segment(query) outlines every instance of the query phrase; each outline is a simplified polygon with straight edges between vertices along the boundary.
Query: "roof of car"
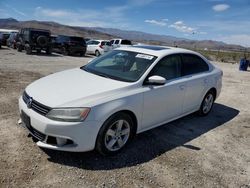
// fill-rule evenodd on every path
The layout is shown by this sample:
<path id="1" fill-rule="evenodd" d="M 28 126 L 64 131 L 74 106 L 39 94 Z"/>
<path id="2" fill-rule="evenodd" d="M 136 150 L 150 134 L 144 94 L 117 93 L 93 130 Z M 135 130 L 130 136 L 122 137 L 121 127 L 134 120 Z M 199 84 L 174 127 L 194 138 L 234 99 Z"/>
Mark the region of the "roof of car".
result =
<path id="1" fill-rule="evenodd" d="M 190 53 L 195 54 L 197 53 L 190 50 L 179 48 L 164 46 L 145 45 L 134 45 L 132 46 L 116 48 L 116 50 L 122 50 L 133 51 L 141 53 L 148 54 L 156 56 L 161 56 L 176 53 Z"/>

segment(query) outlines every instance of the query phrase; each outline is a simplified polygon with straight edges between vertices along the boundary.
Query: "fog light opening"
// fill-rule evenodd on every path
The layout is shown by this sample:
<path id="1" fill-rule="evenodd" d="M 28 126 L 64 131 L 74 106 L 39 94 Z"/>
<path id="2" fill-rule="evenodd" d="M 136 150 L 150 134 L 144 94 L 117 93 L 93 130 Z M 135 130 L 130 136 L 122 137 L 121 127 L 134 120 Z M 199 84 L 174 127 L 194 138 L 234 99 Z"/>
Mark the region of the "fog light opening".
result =
<path id="1" fill-rule="evenodd" d="M 63 138 L 56 138 L 57 145 L 59 146 L 63 146 L 67 143 L 67 139 Z"/>

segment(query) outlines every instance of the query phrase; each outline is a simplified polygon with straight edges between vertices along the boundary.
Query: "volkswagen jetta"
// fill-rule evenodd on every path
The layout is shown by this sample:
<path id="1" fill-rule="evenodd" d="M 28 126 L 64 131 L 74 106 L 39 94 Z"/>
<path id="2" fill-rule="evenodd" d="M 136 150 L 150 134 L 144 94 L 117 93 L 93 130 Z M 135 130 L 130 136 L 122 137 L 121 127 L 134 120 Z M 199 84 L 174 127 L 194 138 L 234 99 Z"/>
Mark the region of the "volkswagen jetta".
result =
<path id="1" fill-rule="evenodd" d="M 203 56 L 193 51 L 177 48 L 154 46 L 132 46 L 130 47 L 118 48 L 93 60 L 86 65 L 82 67 L 64 71 L 47 76 L 32 83 L 27 87 L 19 100 L 19 106 L 23 126 L 38 140 L 37 145 L 41 147 L 58 150 L 71 151 L 87 151 L 95 149 L 104 155 L 116 153 L 123 149 L 134 135 L 161 125 L 192 113 L 198 111 L 200 115 L 207 115 L 211 110 L 215 99 L 219 96 L 222 85 L 222 71 L 214 66 Z"/>

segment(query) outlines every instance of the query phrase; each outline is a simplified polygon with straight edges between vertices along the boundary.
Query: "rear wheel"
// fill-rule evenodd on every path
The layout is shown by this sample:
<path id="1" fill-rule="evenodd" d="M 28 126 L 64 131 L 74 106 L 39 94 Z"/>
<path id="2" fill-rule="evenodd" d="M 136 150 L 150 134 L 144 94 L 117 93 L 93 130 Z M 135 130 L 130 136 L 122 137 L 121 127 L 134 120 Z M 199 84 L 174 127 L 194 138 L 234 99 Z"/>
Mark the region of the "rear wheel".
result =
<path id="1" fill-rule="evenodd" d="M 101 55 L 99 51 L 97 49 L 95 52 L 95 56 L 97 56 L 97 57 Z"/>
<path id="2" fill-rule="evenodd" d="M 129 115 L 125 113 L 117 113 L 109 118 L 103 125 L 100 130 L 98 134 L 96 145 L 96 147 L 97 151 L 103 155 L 111 155 L 116 153 L 123 149 L 127 144 L 130 139 L 132 138 L 133 132 L 133 128 L 134 124 L 133 121 Z"/>
<path id="3" fill-rule="evenodd" d="M 86 54 L 84 52 L 80 52 L 80 56 L 82 57 Z"/>
<path id="4" fill-rule="evenodd" d="M 204 116 L 206 116 L 211 110 L 213 106 L 215 98 L 214 93 L 211 91 L 209 91 L 205 96 L 200 107 L 199 111 L 199 115 Z"/>

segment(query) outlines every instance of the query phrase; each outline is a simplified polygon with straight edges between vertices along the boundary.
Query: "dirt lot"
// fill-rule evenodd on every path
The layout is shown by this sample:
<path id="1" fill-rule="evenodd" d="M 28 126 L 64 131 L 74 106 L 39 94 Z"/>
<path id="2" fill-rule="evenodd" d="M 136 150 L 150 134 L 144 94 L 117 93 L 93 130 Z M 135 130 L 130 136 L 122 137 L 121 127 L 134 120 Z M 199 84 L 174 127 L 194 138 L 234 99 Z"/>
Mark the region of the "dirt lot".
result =
<path id="1" fill-rule="evenodd" d="M 223 90 L 210 115 L 206 117 L 199 117 L 194 114 L 139 135 L 135 139 L 122 153 L 112 157 L 103 157 L 95 152 L 81 153 L 71 153 L 46 150 L 39 148 L 28 135 L 27 131 L 17 124 L 19 118 L 17 102 L 18 98 L 26 86 L 33 81 L 50 73 L 79 66 L 85 64 L 92 57 L 65 57 L 58 55 L 28 55 L 7 49 L 0 49 L 0 187 L 110 187 L 239 187 L 250 188 L 250 72 L 238 72 L 238 65 L 216 63 L 216 65 L 224 70 Z"/>

